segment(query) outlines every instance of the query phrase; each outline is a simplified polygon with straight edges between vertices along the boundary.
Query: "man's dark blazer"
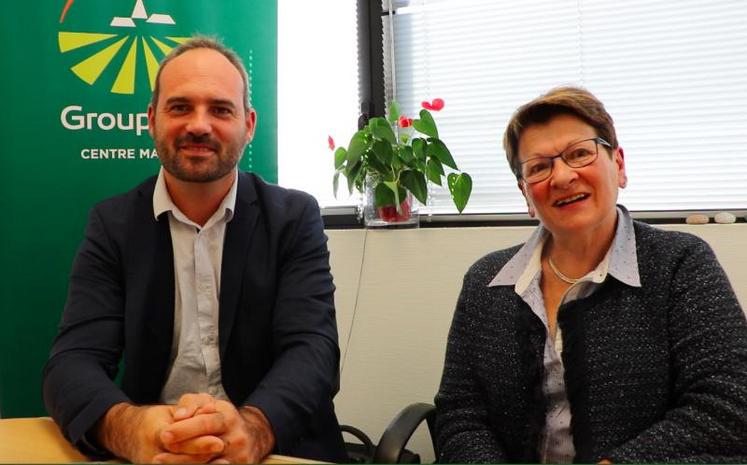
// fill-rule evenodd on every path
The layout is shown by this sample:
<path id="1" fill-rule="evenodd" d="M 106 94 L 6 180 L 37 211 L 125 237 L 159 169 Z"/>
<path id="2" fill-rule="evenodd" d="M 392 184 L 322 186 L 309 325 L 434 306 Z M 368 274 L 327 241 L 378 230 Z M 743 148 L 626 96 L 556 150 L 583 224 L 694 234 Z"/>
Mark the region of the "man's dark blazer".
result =
<path id="1" fill-rule="evenodd" d="M 256 175 L 239 172 L 236 204 L 232 220 L 227 224 L 223 252 L 219 306 L 219 340 L 223 388 L 235 406 L 252 405 L 262 410 L 274 429 L 277 453 L 334 461 L 344 459 L 343 443 L 331 400 L 338 389 L 339 352 L 327 242 L 316 201 L 307 194 L 265 183 Z M 69 440 L 79 446 L 86 446 L 85 435 L 115 403 L 156 404 L 166 379 L 173 338 L 175 283 L 168 213 L 154 217 L 153 199 L 155 176 L 128 193 L 104 201 L 92 209 L 83 242 L 74 260 L 65 310 L 44 372 L 43 391 L 46 407 Z M 122 355 L 125 363 L 120 389 L 114 381 Z"/>

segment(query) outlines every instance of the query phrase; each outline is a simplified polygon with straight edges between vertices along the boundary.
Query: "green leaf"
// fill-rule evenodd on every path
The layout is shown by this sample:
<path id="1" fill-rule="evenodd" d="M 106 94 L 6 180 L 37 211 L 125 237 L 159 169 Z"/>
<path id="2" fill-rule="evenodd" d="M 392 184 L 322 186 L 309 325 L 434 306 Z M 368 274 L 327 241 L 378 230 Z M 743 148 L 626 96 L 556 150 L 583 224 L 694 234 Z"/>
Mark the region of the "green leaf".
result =
<path id="1" fill-rule="evenodd" d="M 347 160 L 348 166 L 352 167 L 356 165 L 360 159 L 363 153 L 367 148 L 368 142 L 363 131 L 357 131 L 352 137 L 348 147 L 347 154 Z"/>
<path id="2" fill-rule="evenodd" d="M 363 158 L 366 162 L 370 172 L 374 172 L 383 175 L 391 171 L 386 163 L 385 165 L 372 148 L 365 153 Z M 381 143 L 387 144 L 383 142 Z"/>
<path id="3" fill-rule="evenodd" d="M 442 176 L 444 176 L 444 172 L 443 167 L 441 163 L 438 159 L 434 158 L 430 158 L 426 165 L 426 174 L 427 178 L 436 184 L 440 186 L 442 185 Z"/>
<path id="4" fill-rule="evenodd" d="M 337 198 L 337 194 L 339 185 L 339 176 L 341 172 L 340 171 L 336 171 L 333 177 L 333 193 L 335 198 Z"/>
<path id="5" fill-rule="evenodd" d="M 354 184 L 356 189 L 361 193 L 364 193 L 365 187 L 365 176 L 362 176 L 362 175 L 357 177 Z"/>
<path id="6" fill-rule="evenodd" d="M 461 173 L 457 175 L 456 173 L 450 173 L 447 178 L 448 180 L 448 185 L 452 198 L 457 209 L 460 213 L 462 212 L 468 202 L 472 188 L 472 178 L 466 173 Z"/>
<path id="7" fill-rule="evenodd" d="M 413 152 L 413 148 L 409 146 L 402 146 L 398 148 L 398 154 L 400 159 L 407 165 L 408 165 L 415 160 L 415 156 Z"/>
<path id="8" fill-rule="evenodd" d="M 385 141 L 381 140 L 376 140 L 371 147 L 373 152 L 379 160 L 386 165 L 390 165 L 394 156 L 394 153 L 391 144 Z"/>
<path id="9" fill-rule="evenodd" d="M 394 194 L 394 200 L 393 205 L 397 206 L 401 203 L 400 194 L 400 187 L 398 181 L 383 181 L 383 184 L 387 186 Z"/>
<path id="10" fill-rule="evenodd" d="M 391 124 L 395 124 L 400 116 L 400 112 L 398 104 L 395 99 L 390 102 L 390 104 L 388 110 L 388 114 L 387 118 L 388 120 Z"/>
<path id="11" fill-rule="evenodd" d="M 413 127 L 420 132 L 430 137 L 434 138 L 438 138 L 438 133 L 435 122 L 432 117 L 428 110 L 424 109 L 420 111 L 420 119 L 413 120 Z"/>
<path id="12" fill-rule="evenodd" d="M 425 152 L 427 144 L 425 140 L 421 138 L 415 138 L 412 142 L 412 146 L 415 156 L 420 160 L 425 160 L 426 156 Z"/>
<path id="13" fill-rule="evenodd" d="M 439 139 L 435 138 L 431 138 L 428 142 L 429 142 L 426 150 L 428 156 L 437 158 L 441 163 L 454 169 L 458 169 L 456 164 L 453 158 L 445 144 Z"/>
<path id="14" fill-rule="evenodd" d="M 347 158 L 347 151 L 346 149 L 342 147 L 338 147 L 335 152 L 334 155 L 334 165 L 336 170 L 341 168 Z"/>
<path id="15" fill-rule="evenodd" d="M 402 165 L 403 167 L 403 162 L 399 155 L 394 157 L 393 156 L 391 163 L 391 167 L 393 171 L 397 172 L 401 171 Z"/>
<path id="16" fill-rule="evenodd" d="M 381 117 L 374 117 L 369 122 L 369 126 L 374 137 L 385 140 L 391 144 L 396 144 L 396 138 L 391 126 L 387 120 Z"/>
<path id="17" fill-rule="evenodd" d="M 384 184 L 380 183 L 375 186 L 374 191 L 374 201 L 375 207 L 380 207 L 388 205 L 395 205 L 394 200 L 394 194 L 391 189 Z"/>
<path id="18" fill-rule="evenodd" d="M 360 175 L 363 163 L 359 162 L 351 167 L 348 171 L 346 175 L 348 186 L 349 193 L 352 194 L 354 186 L 359 188 L 358 189 L 360 193 L 361 189 L 355 184 L 358 177 Z"/>
<path id="19" fill-rule="evenodd" d="M 427 200 L 427 186 L 425 177 L 423 173 L 411 170 L 406 170 L 400 176 L 400 181 L 404 187 L 408 189 L 421 203 L 425 205 Z"/>

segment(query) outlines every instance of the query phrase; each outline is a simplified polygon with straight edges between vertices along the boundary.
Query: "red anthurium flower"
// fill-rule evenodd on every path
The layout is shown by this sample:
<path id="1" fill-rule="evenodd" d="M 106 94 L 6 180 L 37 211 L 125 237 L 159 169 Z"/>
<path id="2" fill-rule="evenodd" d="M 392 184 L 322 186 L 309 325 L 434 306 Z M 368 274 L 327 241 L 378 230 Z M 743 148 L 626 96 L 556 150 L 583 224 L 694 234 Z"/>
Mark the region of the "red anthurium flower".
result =
<path id="1" fill-rule="evenodd" d="M 439 111 L 443 108 L 445 104 L 444 100 L 440 98 L 437 98 L 432 100 L 432 102 L 424 101 L 421 104 L 424 109 L 435 111 Z"/>
<path id="2" fill-rule="evenodd" d="M 412 126 L 413 119 L 411 118 L 407 118 L 404 114 L 399 117 L 398 123 L 401 128 L 404 128 Z"/>
<path id="3" fill-rule="evenodd" d="M 333 138 L 331 137 L 333 136 L 328 136 L 328 145 L 330 150 L 334 150 L 335 148 L 335 143 Z"/>

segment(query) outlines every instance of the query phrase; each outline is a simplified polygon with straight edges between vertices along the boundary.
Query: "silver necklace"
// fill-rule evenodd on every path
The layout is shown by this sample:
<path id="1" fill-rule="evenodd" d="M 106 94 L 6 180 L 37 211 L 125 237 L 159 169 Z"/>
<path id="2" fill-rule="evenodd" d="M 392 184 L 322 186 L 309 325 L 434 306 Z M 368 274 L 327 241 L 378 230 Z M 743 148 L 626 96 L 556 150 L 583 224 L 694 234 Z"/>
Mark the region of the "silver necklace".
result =
<path id="1" fill-rule="evenodd" d="M 582 278 L 572 278 L 567 276 L 560 271 L 556 266 L 550 257 L 548 257 L 548 263 L 551 269 L 556 276 L 561 280 L 567 283 L 572 285 L 578 283 Z"/>

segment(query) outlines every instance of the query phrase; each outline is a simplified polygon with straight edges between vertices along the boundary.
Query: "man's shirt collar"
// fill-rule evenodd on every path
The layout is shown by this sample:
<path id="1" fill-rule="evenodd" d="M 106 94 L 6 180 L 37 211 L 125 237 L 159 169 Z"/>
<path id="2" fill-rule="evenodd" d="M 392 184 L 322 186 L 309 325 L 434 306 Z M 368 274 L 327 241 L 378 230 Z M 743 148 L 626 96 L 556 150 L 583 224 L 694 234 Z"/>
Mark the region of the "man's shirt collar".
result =
<path id="1" fill-rule="evenodd" d="M 203 229 L 187 218 L 173 202 L 166 186 L 163 167 L 160 168 L 154 190 L 153 199 L 153 205 L 154 215 L 157 221 L 159 216 L 166 212 L 171 212 L 173 216 L 181 222 Z M 238 170 L 234 170 L 234 180 L 230 189 L 216 211 L 204 226 L 206 228 L 213 224 L 216 220 L 225 217 L 225 221 L 228 222 L 233 218 L 237 196 Z"/>

